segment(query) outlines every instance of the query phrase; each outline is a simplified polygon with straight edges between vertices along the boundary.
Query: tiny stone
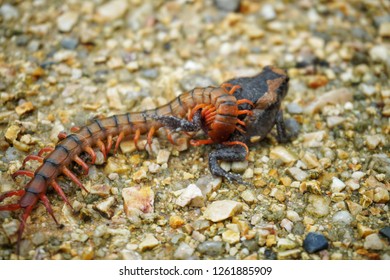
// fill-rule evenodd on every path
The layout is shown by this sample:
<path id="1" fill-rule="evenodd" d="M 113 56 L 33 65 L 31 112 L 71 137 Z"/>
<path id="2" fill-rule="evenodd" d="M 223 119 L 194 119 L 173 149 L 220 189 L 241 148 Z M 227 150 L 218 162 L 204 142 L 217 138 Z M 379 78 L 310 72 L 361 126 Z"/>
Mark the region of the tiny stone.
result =
<path id="1" fill-rule="evenodd" d="M 270 21 L 276 18 L 276 13 L 272 5 L 268 4 L 264 4 L 260 12 L 262 16 L 265 20 Z"/>
<path id="2" fill-rule="evenodd" d="M 157 164 L 161 164 L 169 162 L 168 161 L 170 156 L 170 152 L 168 150 L 162 149 L 158 151 L 157 159 L 156 160 Z"/>
<path id="3" fill-rule="evenodd" d="M 383 228 L 378 232 L 383 236 L 386 237 L 389 239 L 390 242 L 390 226 L 387 226 Z"/>
<path id="4" fill-rule="evenodd" d="M 106 21 L 112 21 L 121 17 L 127 12 L 128 6 L 128 2 L 125 0 L 112 0 L 110 1 L 105 3 L 97 8 L 97 13 L 101 20 Z"/>
<path id="5" fill-rule="evenodd" d="M 311 194 L 308 199 L 309 204 L 306 208 L 307 211 L 312 214 L 316 216 L 321 217 L 325 216 L 329 214 L 329 207 L 330 201 L 328 198 L 318 195 Z"/>
<path id="6" fill-rule="evenodd" d="M 16 219 L 12 219 L 11 221 L 2 224 L 3 229 L 7 236 L 9 237 L 17 233 L 20 225 L 20 221 Z"/>
<path id="7" fill-rule="evenodd" d="M 112 208 L 115 202 L 115 198 L 113 197 L 109 197 L 98 203 L 94 206 L 94 210 L 95 210 L 102 214 L 105 218 L 110 219 L 111 219 L 114 213 L 114 211 Z"/>
<path id="8" fill-rule="evenodd" d="M 240 238 L 240 233 L 232 230 L 230 228 L 222 233 L 222 240 L 230 244 L 234 244 L 238 242 L 239 242 Z"/>
<path id="9" fill-rule="evenodd" d="M 389 193 L 386 189 L 381 187 L 378 187 L 374 189 L 374 196 L 373 201 L 377 203 L 386 203 L 390 200 Z"/>
<path id="10" fill-rule="evenodd" d="M 235 173 L 243 173 L 248 167 L 248 161 L 235 161 L 237 162 L 233 162 L 231 166 L 231 170 Z"/>
<path id="11" fill-rule="evenodd" d="M 295 167 L 292 167 L 287 169 L 288 174 L 290 174 L 294 179 L 298 181 L 302 181 L 306 180 L 309 176 L 309 174 L 308 173 L 304 171 L 299 168 Z"/>
<path id="12" fill-rule="evenodd" d="M 296 103 L 292 103 L 294 102 L 287 104 L 286 108 L 288 113 L 293 114 L 299 114 L 303 113 L 303 110 L 301 106 Z"/>
<path id="13" fill-rule="evenodd" d="M 17 8 L 10 4 L 6 3 L 2 5 L 1 4 L 0 10 L 0 14 L 6 22 L 13 19 L 17 19 L 19 17 L 19 13 Z"/>
<path id="14" fill-rule="evenodd" d="M 335 223 L 340 223 L 348 225 L 352 223 L 353 219 L 352 215 L 347 211 L 345 210 L 343 210 L 338 212 L 333 215 L 332 220 Z"/>
<path id="15" fill-rule="evenodd" d="M 129 188 L 124 188 L 122 191 L 122 195 L 124 202 L 124 210 L 127 216 L 130 220 L 134 219 L 136 220 L 140 213 L 154 213 L 154 193 L 150 187 L 131 187 Z"/>
<path id="16" fill-rule="evenodd" d="M 379 31 L 379 35 L 382 37 L 390 37 L 390 22 L 384 22 L 380 24 Z"/>
<path id="17" fill-rule="evenodd" d="M 287 212 L 286 216 L 290 221 L 295 222 L 301 221 L 302 219 L 297 212 L 296 212 L 292 210 L 287 210 Z"/>
<path id="18" fill-rule="evenodd" d="M 219 200 L 221 201 L 216 201 L 207 206 L 207 207 L 204 213 L 204 217 L 209 220 L 216 222 L 222 221 L 234 215 L 238 212 L 240 212 L 242 208 L 242 204 L 238 202 L 231 200 Z"/>
<path id="19" fill-rule="evenodd" d="M 330 128 L 332 128 L 341 124 L 345 121 L 345 118 L 338 116 L 330 116 L 328 117 L 327 118 L 327 126 Z"/>
<path id="20" fill-rule="evenodd" d="M 358 223 L 357 226 L 358 233 L 359 237 L 364 238 L 371 234 L 375 233 L 374 230 L 373 230 L 370 228 L 361 224 L 362 223 Z"/>
<path id="21" fill-rule="evenodd" d="M 332 179 L 332 183 L 330 187 L 332 192 L 334 193 L 338 193 L 342 191 L 345 187 L 346 186 L 344 182 L 343 182 L 339 179 L 337 177 L 333 177 Z"/>
<path id="22" fill-rule="evenodd" d="M 137 171 L 135 172 L 134 173 L 132 177 L 133 179 L 134 180 L 138 182 L 142 181 L 143 180 L 148 178 L 147 173 L 144 169 L 145 168 L 142 168 Z"/>
<path id="23" fill-rule="evenodd" d="M 41 232 L 38 232 L 33 235 L 31 240 L 33 244 L 37 246 L 43 244 L 46 240 L 46 236 L 45 234 Z"/>
<path id="24" fill-rule="evenodd" d="M 318 132 L 313 132 L 304 134 L 303 137 L 303 146 L 309 148 L 319 147 L 323 146 L 323 142 L 325 137 L 326 137 L 326 132 L 324 131 L 316 131 Z"/>
<path id="25" fill-rule="evenodd" d="M 223 254 L 225 250 L 225 247 L 223 242 L 219 241 L 206 241 L 204 242 L 199 244 L 197 248 L 197 249 L 200 253 L 212 256 L 219 256 Z"/>
<path id="26" fill-rule="evenodd" d="M 77 38 L 67 37 L 63 39 L 62 39 L 60 43 L 61 45 L 64 49 L 73 50 L 77 48 L 79 42 Z"/>
<path id="27" fill-rule="evenodd" d="M 179 196 L 178 197 L 175 203 L 180 206 L 183 207 L 189 205 L 196 207 L 203 207 L 204 205 L 204 198 L 202 194 L 202 191 L 194 184 L 189 184 L 186 189 L 182 189 L 174 193 Z"/>
<path id="28" fill-rule="evenodd" d="M 152 249 L 157 246 L 159 245 L 159 241 L 155 238 L 153 234 L 146 234 L 145 238 L 142 241 L 139 245 L 139 249 L 142 251 L 146 251 L 147 250 Z"/>
<path id="29" fill-rule="evenodd" d="M 377 134 L 378 135 L 368 135 L 364 138 L 366 138 L 366 145 L 369 149 L 373 150 L 374 149 L 380 144 L 382 140 L 381 136 Z"/>
<path id="30" fill-rule="evenodd" d="M 241 196 L 245 202 L 250 203 L 252 203 L 256 201 L 256 197 L 255 196 L 251 190 L 246 190 L 242 192 Z"/>
<path id="31" fill-rule="evenodd" d="M 175 229 L 181 227 L 183 224 L 184 226 L 185 221 L 179 216 L 171 216 L 169 219 L 169 225 L 173 228 Z"/>
<path id="32" fill-rule="evenodd" d="M 24 103 L 20 105 L 15 108 L 16 113 L 20 116 L 25 114 L 26 113 L 30 112 L 34 110 L 34 106 L 33 106 L 32 102 L 28 101 L 29 102 L 24 102 Z"/>
<path id="33" fill-rule="evenodd" d="M 386 62 L 386 61 L 388 58 L 389 52 L 386 46 L 384 45 L 374 45 L 369 52 L 369 54 L 372 59 L 373 60 L 379 62 Z"/>
<path id="34" fill-rule="evenodd" d="M 285 238 L 280 238 L 277 242 L 277 248 L 278 248 L 283 251 L 286 250 L 294 249 L 298 245 L 295 242 L 289 239 Z"/>
<path id="35" fill-rule="evenodd" d="M 324 249 L 327 249 L 329 244 L 328 243 L 327 239 L 320 233 L 310 232 L 306 237 L 303 243 L 303 246 L 305 250 L 309 253 L 314 253 L 320 251 Z"/>
<path id="36" fill-rule="evenodd" d="M 97 184 L 99 185 L 95 185 L 88 187 L 87 185 L 86 187 L 90 194 L 96 194 L 102 197 L 106 197 L 109 196 L 111 190 L 111 186 L 103 184 Z"/>
<path id="37" fill-rule="evenodd" d="M 354 216 L 358 215 L 363 209 L 363 208 L 360 204 L 353 202 L 349 200 L 346 201 L 348 208 L 349 212 Z"/>
<path id="38" fill-rule="evenodd" d="M 194 252 L 194 248 L 190 247 L 187 243 L 183 242 L 181 242 L 179 246 L 176 250 L 174 254 L 174 258 L 183 260 L 188 259 L 191 257 Z"/>
<path id="39" fill-rule="evenodd" d="M 240 6 L 240 0 L 214 0 L 215 5 L 221 10 L 228 12 L 234 12 L 238 10 Z"/>
<path id="40" fill-rule="evenodd" d="M 288 219 L 283 219 L 280 224 L 280 226 L 286 230 L 286 231 L 291 232 L 291 231 L 293 227 L 293 223 Z"/>
<path id="41" fill-rule="evenodd" d="M 270 158 L 275 159 L 279 159 L 288 164 L 291 163 L 292 163 L 299 159 L 298 158 L 294 153 L 286 149 L 285 147 L 281 146 L 275 146 L 277 147 L 273 147 L 270 152 Z"/>
<path id="42" fill-rule="evenodd" d="M 385 245 L 384 244 L 377 233 L 374 233 L 367 236 L 366 237 L 364 243 L 364 247 L 365 249 L 374 250 L 381 250 L 383 249 Z"/>
<path id="43" fill-rule="evenodd" d="M 79 16 L 78 13 L 71 11 L 69 11 L 64 13 L 57 18 L 57 25 L 58 29 L 62 32 L 67 32 L 71 31 L 74 26 L 77 22 Z"/>

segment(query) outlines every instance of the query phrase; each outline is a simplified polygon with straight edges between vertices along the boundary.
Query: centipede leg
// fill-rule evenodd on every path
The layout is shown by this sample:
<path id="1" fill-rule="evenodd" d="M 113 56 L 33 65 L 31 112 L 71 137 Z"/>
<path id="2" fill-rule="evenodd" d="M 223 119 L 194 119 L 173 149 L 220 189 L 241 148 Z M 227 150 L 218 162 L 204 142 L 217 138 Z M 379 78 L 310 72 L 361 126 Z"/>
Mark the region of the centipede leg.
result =
<path id="1" fill-rule="evenodd" d="M 34 172 L 33 171 L 25 170 L 19 170 L 15 172 L 12 175 L 12 177 L 13 179 L 18 176 L 27 176 L 31 178 L 35 177 L 34 176 Z"/>
<path id="2" fill-rule="evenodd" d="M 31 160 L 40 161 L 38 162 L 42 163 L 44 158 L 38 155 L 29 155 L 23 160 L 22 167 L 24 167 L 27 162 Z"/>
<path id="3" fill-rule="evenodd" d="M 237 105 L 246 104 L 248 104 L 252 106 L 253 107 L 255 107 L 253 102 L 247 99 L 239 99 L 241 100 L 237 100 Z"/>
<path id="4" fill-rule="evenodd" d="M 135 132 L 134 139 L 134 143 L 137 150 L 139 149 L 138 146 L 138 141 L 140 137 L 141 132 L 140 129 L 137 129 Z M 118 141 L 117 142 L 118 144 Z"/>
<path id="5" fill-rule="evenodd" d="M 149 131 L 147 137 L 147 142 L 150 148 L 151 148 L 152 140 L 153 134 L 154 136 L 155 130 L 156 130 L 154 126 L 152 126 Z"/>
<path id="6" fill-rule="evenodd" d="M 212 144 L 215 142 L 211 139 L 200 140 L 196 140 L 192 139 L 191 141 L 190 139 L 190 144 L 193 146 L 198 146 Z"/>
<path id="7" fill-rule="evenodd" d="M 90 155 L 91 159 L 91 164 L 94 164 L 96 160 L 96 154 L 94 150 L 89 146 L 86 146 L 84 149 L 84 151 Z"/>
<path id="8" fill-rule="evenodd" d="M 64 175 L 65 175 L 70 178 L 73 182 L 81 188 L 88 193 L 88 189 L 87 191 L 81 182 L 77 177 L 76 175 L 71 172 L 68 168 L 64 167 L 63 167 L 62 171 Z"/>
<path id="9" fill-rule="evenodd" d="M 58 226 L 58 222 L 54 215 L 54 212 L 48 199 L 46 195 L 42 194 L 40 194 L 39 197 L 43 203 L 47 211 L 51 216 Z"/>
<path id="10" fill-rule="evenodd" d="M 44 153 L 48 153 L 54 151 L 54 148 L 49 146 L 43 148 L 38 152 L 38 156 L 42 156 Z"/>
<path id="11" fill-rule="evenodd" d="M 61 197 L 65 202 L 67 204 L 73 209 L 73 208 L 66 196 L 59 184 L 54 180 L 51 183 L 51 185 L 54 189 Z"/>
<path id="12" fill-rule="evenodd" d="M 25 194 L 25 190 L 12 190 L 14 191 L 9 191 L 0 195 L 0 202 L 2 202 L 5 198 L 15 196 L 23 196 Z"/>
<path id="13" fill-rule="evenodd" d="M 88 174 L 89 170 L 89 166 L 78 156 L 77 155 L 74 157 L 74 161 L 81 166 L 84 171 L 84 175 Z"/>
<path id="14" fill-rule="evenodd" d="M 106 148 L 104 143 L 100 138 L 97 142 L 97 145 L 101 151 L 103 155 L 105 160 L 107 159 L 107 153 Z"/>
<path id="15" fill-rule="evenodd" d="M 113 143 L 113 139 L 112 135 L 108 135 L 107 140 L 107 144 L 106 149 L 108 153 L 111 149 Z"/>

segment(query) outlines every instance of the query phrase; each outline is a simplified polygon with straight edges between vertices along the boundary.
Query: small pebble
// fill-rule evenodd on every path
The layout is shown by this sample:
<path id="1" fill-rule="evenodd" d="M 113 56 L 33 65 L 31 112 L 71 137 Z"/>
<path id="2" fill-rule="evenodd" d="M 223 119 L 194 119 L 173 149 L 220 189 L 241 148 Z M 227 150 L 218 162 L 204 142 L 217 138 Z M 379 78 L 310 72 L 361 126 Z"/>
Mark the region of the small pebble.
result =
<path id="1" fill-rule="evenodd" d="M 270 155 L 269 155 L 271 159 L 279 159 L 283 162 L 287 164 L 293 163 L 294 162 L 298 160 L 298 159 L 297 155 L 286 148 L 282 146 L 277 146 L 272 148 L 271 147 Z"/>
<path id="2" fill-rule="evenodd" d="M 65 49 L 72 50 L 76 49 L 79 43 L 78 39 L 77 38 L 67 37 L 60 41 L 61 46 Z"/>
<path id="3" fill-rule="evenodd" d="M 157 246 L 159 245 L 159 241 L 155 238 L 153 234 L 146 234 L 146 235 L 142 241 L 139 245 L 139 250 L 140 248 L 141 252 L 152 249 Z"/>
<path id="4" fill-rule="evenodd" d="M 240 239 L 240 233 L 229 229 L 222 233 L 222 240 L 227 243 L 232 244 L 236 244 Z"/>
<path id="5" fill-rule="evenodd" d="M 303 110 L 301 106 L 296 103 L 288 103 L 286 107 L 287 111 L 291 114 L 299 114 L 303 113 Z"/>
<path id="6" fill-rule="evenodd" d="M 68 11 L 60 15 L 57 19 L 57 28 L 62 32 L 70 32 L 76 23 L 77 23 L 79 15 L 78 13 L 72 11 Z"/>
<path id="7" fill-rule="evenodd" d="M 181 242 L 179 246 L 176 250 L 174 254 L 174 258 L 177 259 L 183 260 L 188 259 L 191 257 L 195 250 L 195 249 L 188 245 L 187 243 Z"/>
<path id="8" fill-rule="evenodd" d="M 279 238 L 277 242 L 277 248 L 278 248 L 283 251 L 293 249 L 298 245 L 293 241 L 287 238 Z"/>
<path id="9" fill-rule="evenodd" d="M 121 17 L 126 13 L 129 6 L 128 2 L 125 0 L 112 0 L 105 3 L 97 8 L 97 14 L 102 21 L 108 21 L 106 22 L 112 21 Z"/>
<path id="10" fill-rule="evenodd" d="M 216 222 L 222 221 L 231 217 L 242 210 L 242 204 L 238 202 L 230 200 L 219 200 L 221 201 L 216 201 L 208 205 L 204 213 L 204 217 L 209 220 Z"/>
<path id="11" fill-rule="evenodd" d="M 387 226 L 383 228 L 378 232 L 383 236 L 386 237 L 389 239 L 390 242 L 390 226 Z"/>
<path id="12" fill-rule="evenodd" d="M 303 242 L 303 246 L 306 251 L 311 254 L 328 248 L 329 245 L 327 239 L 320 233 L 319 233 L 312 232 L 308 233 Z"/>
<path id="13" fill-rule="evenodd" d="M 301 182 L 305 180 L 309 177 L 309 175 L 308 173 L 304 171 L 299 168 L 295 167 L 292 167 L 287 169 L 288 174 L 289 174 L 296 180 Z"/>
<path id="14" fill-rule="evenodd" d="M 374 233 L 367 236 L 366 237 L 364 243 L 364 247 L 365 249 L 374 250 L 381 250 L 383 249 L 385 245 L 383 241 L 382 241 L 377 233 Z"/>
<path id="15" fill-rule="evenodd" d="M 187 188 L 180 190 L 174 193 L 178 196 L 175 203 L 180 206 L 183 207 L 189 205 L 195 207 L 203 207 L 204 205 L 204 198 L 202 194 L 202 192 L 195 184 L 191 184 L 187 186 Z"/>
<path id="16" fill-rule="evenodd" d="M 342 191 L 345 188 L 346 184 L 336 177 L 333 177 L 332 179 L 332 183 L 330 187 L 332 192 L 334 193 L 338 193 Z"/>
<path id="17" fill-rule="evenodd" d="M 224 243 L 220 241 L 206 241 L 201 243 L 200 243 L 197 248 L 197 252 L 198 251 L 203 254 L 205 254 L 211 256 L 220 256 L 224 253 L 225 249 Z"/>
<path id="18" fill-rule="evenodd" d="M 221 10 L 229 12 L 234 12 L 238 10 L 239 9 L 241 0 L 214 0 L 214 2 L 217 8 L 218 8 Z"/>
<path id="19" fill-rule="evenodd" d="M 353 218 L 351 214 L 347 211 L 346 210 L 342 210 L 342 211 L 337 212 L 333 215 L 332 220 L 335 223 L 341 223 L 347 225 L 351 224 L 353 220 Z"/>

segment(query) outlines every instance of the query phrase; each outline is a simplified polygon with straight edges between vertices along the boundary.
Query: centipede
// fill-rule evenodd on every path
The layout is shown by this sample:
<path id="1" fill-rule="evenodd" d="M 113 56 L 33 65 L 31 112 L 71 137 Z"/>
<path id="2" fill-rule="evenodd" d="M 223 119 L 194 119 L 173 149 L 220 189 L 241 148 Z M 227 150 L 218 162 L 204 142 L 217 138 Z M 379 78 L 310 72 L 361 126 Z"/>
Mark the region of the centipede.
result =
<path id="1" fill-rule="evenodd" d="M 199 140 L 193 139 L 189 142 L 194 146 L 212 144 L 216 143 L 227 146 L 240 145 L 248 152 L 246 144 L 240 141 L 229 141 L 231 134 L 236 131 L 245 133 L 245 123 L 238 117 L 244 117 L 251 114 L 250 110 L 240 110 L 239 106 L 243 104 L 253 107 L 252 101 L 245 99 L 237 100 L 233 94 L 241 86 L 224 83 L 220 87 L 214 87 L 196 88 L 180 95 L 169 103 L 156 109 L 120 114 L 100 119 L 95 119 L 89 124 L 79 128 L 72 128 L 73 133 L 67 134 L 63 132 L 59 134 L 59 143 L 54 147 L 45 147 L 36 154 L 31 154 L 24 159 L 22 166 L 32 159 L 41 163 L 35 171 L 21 169 L 12 174 L 13 178 L 20 176 L 26 176 L 30 178 L 28 182 L 23 189 L 9 191 L 0 195 L 0 203 L 9 197 L 15 196 L 20 197 L 16 203 L 0 206 L 0 211 L 21 211 L 20 224 L 17 234 L 17 253 L 19 253 L 19 245 L 26 227 L 27 220 L 33 210 L 39 202 L 43 203 L 47 211 L 58 225 L 54 212 L 47 194 L 48 188 L 53 188 L 67 205 L 72 208 L 71 204 L 57 180 L 60 175 L 68 178 L 84 191 L 88 192 L 70 166 L 75 163 L 80 166 L 84 174 L 88 174 L 90 164 L 94 164 L 96 160 L 96 149 L 100 150 L 106 160 L 112 148 L 116 154 L 121 142 L 126 137 L 132 136 L 136 147 L 142 134 L 147 137 L 147 145 L 151 145 L 153 136 L 159 128 L 164 127 L 168 129 L 168 138 L 174 144 L 170 132 L 175 131 L 192 132 L 203 131 L 208 138 Z M 81 157 L 82 153 L 87 154 L 89 158 L 89 163 Z"/>

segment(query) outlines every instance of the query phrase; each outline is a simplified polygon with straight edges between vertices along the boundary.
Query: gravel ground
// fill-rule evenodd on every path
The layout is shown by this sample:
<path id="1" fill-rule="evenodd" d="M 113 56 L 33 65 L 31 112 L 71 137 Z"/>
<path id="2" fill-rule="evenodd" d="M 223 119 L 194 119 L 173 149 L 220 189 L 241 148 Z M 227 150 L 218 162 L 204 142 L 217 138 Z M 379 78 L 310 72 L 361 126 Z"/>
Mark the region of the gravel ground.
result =
<path id="1" fill-rule="evenodd" d="M 58 133 L 75 125 L 82 126 L 93 118 L 163 105 L 182 92 L 197 86 L 217 85 L 232 77 L 253 75 L 269 64 L 288 69 L 290 77 L 290 90 L 283 105 L 286 118 L 294 118 L 301 128 L 300 135 L 290 143 L 279 145 L 272 135 L 251 149 L 248 162 L 222 163 L 223 167 L 241 173 L 254 187 L 228 183 L 210 176 L 207 160 L 211 147 L 189 147 L 184 138 L 177 147 L 168 143 L 162 131 L 149 151 L 135 151 L 133 140 L 123 141 L 120 154 L 110 156 L 105 164 L 98 154 L 98 164 L 91 168 L 88 176 L 79 176 L 90 193 L 84 192 L 64 177 L 58 180 L 73 206 L 74 212 L 50 189 L 48 195 L 61 227 L 57 226 L 40 203 L 30 215 L 20 248 L 20 258 L 25 259 L 390 259 L 389 195 L 390 187 L 389 119 L 390 113 L 390 4 L 385 1 L 274 1 L 161 1 L 141 0 L 82 1 L 16 0 L 0 2 L 0 192 L 21 188 L 27 182 L 22 177 L 13 182 L 10 175 L 20 168 L 24 157 L 56 142 Z M 17 259 L 15 252 L 19 212 L 0 212 L 0 259 Z M 31 160 L 25 168 L 34 170 L 38 164 Z M 13 198 L 7 198 L 4 203 L 12 203 Z"/>

